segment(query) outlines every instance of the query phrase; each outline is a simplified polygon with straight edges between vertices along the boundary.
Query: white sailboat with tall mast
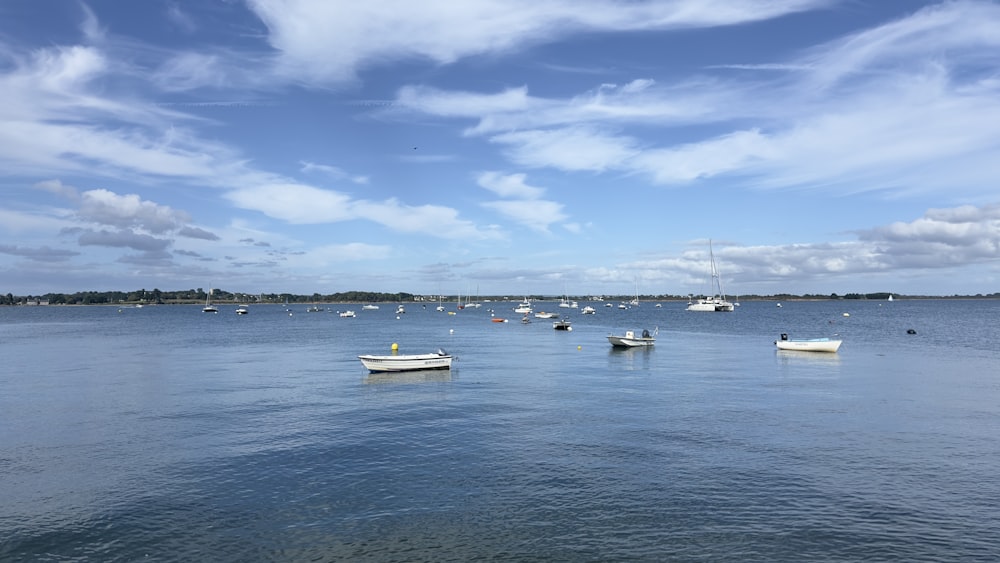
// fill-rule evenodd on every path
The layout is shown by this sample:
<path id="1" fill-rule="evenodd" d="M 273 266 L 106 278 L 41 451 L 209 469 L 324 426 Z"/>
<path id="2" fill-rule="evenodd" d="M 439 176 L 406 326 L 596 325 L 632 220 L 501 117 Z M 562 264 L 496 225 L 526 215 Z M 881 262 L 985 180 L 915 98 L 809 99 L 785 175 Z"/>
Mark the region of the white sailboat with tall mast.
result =
<path id="1" fill-rule="evenodd" d="M 212 290 L 211 286 L 206 298 L 206 303 L 203 308 L 203 312 L 210 313 L 218 313 L 218 308 L 211 303 L 211 299 L 213 292 L 213 288 Z"/>
<path id="2" fill-rule="evenodd" d="M 689 301 L 686 310 L 690 311 L 705 312 L 732 312 L 735 308 L 734 304 L 726 300 L 726 296 L 722 287 L 721 277 L 718 270 L 714 257 L 711 240 L 709 240 L 710 258 L 710 291 L 713 294 L 700 299 Z"/>

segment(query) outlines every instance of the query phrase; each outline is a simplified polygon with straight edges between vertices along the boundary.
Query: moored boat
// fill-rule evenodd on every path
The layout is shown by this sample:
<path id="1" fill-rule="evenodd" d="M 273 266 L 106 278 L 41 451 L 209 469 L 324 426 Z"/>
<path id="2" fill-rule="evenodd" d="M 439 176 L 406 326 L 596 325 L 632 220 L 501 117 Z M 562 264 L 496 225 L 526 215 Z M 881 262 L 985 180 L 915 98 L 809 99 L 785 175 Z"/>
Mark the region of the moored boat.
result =
<path id="1" fill-rule="evenodd" d="M 556 330 L 568 331 L 572 331 L 571 322 L 566 320 L 558 320 L 553 323 L 553 328 Z"/>
<path id="2" fill-rule="evenodd" d="M 710 261 L 710 283 L 711 289 L 715 294 L 698 299 L 689 301 L 686 308 L 687 311 L 706 312 L 733 312 L 735 308 L 734 303 L 727 301 L 721 282 L 721 276 L 715 262 L 711 241 L 709 241 Z"/>
<path id="3" fill-rule="evenodd" d="M 610 335 L 607 337 L 612 346 L 617 347 L 624 347 L 628 348 L 632 347 L 651 346 L 655 344 L 655 335 L 659 329 L 654 330 L 654 334 L 650 335 L 649 331 L 644 329 L 641 336 L 636 337 L 634 331 L 626 331 L 624 336 Z"/>
<path id="4" fill-rule="evenodd" d="M 454 357 L 439 348 L 438 352 L 423 354 L 401 355 L 359 355 L 358 357 L 366 369 L 373 373 L 382 372 L 394 372 L 423 370 L 450 369 Z"/>
<path id="5" fill-rule="evenodd" d="M 211 298 L 213 291 L 211 287 L 206 298 L 206 302 L 203 308 L 203 312 L 208 313 L 218 313 L 218 308 L 211 303 Z"/>
<path id="6" fill-rule="evenodd" d="M 784 350 L 833 353 L 837 352 L 842 343 L 841 339 L 822 338 L 804 339 L 790 339 L 787 334 L 783 333 L 780 339 L 775 342 L 776 347 L 780 350 Z"/>
<path id="7" fill-rule="evenodd" d="M 515 313 L 524 314 L 531 314 L 533 311 L 532 307 L 529 301 L 525 298 L 521 303 L 516 306 L 513 310 Z"/>

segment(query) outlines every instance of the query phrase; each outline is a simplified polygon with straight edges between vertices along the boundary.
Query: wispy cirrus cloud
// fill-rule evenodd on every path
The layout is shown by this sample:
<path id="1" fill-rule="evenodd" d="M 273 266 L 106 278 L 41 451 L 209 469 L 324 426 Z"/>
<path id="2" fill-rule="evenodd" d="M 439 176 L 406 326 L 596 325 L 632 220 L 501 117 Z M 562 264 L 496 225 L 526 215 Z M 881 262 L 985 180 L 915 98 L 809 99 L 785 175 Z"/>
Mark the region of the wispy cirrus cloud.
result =
<path id="1" fill-rule="evenodd" d="M 400 107 L 437 116 L 475 121 L 464 134 L 484 137 L 503 147 L 508 158 L 519 166 L 593 172 L 614 172 L 642 176 L 657 184 L 681 186 L 722 177 L 752 188 L 819 188 L 847 193 L 882 191 L 889 193 L 949 192 L 984 198 L 1000 167 L 994 156 L 1000 148 L 995 131 L 1000 119 L 1000 86 L 988 56 L 1000 47 L 998 36 L 990 31 L 1000 25 L 1000 6 L 990 2 L 960 1 L 926 7 L 909 16 L 820 45 L 781 61 L 713 66 L 714 76 L 673 77 L 669 84 L 646 78 L 619 85 L 605 85 L 565 98 L 530 96 L 524 88 L 506 90 L 496 95 L 441 91 L 420 86 L 400 90 Z M 456 111 L 447 102 L 461 100 Z"/>
<path id="2" fill-rule="evenodd" d="M 277 52 L 276 68 L 289 75 L 318 84 L 335 84 L 354 81 L 359 67 L 416 58 L 446 65 L 466 57 L 489 54 L 495 55 L 521 50 L 540 43 L 556 42 L 572 33 L 679 29 L 724 26 L 759 21 L 831 5 L 831 0 L 748 0 L 741 2 L 684 0 L 666 3 L 662 2 L 623 3 L 610 0 L 591 0 L 584 2 L 557 0 L 541 3 L 524 0 L 417 4 L 402 2 L 342 5 L 316 0 L 250 0 L 249 5 L 268 27 L 268 41 Z"/>

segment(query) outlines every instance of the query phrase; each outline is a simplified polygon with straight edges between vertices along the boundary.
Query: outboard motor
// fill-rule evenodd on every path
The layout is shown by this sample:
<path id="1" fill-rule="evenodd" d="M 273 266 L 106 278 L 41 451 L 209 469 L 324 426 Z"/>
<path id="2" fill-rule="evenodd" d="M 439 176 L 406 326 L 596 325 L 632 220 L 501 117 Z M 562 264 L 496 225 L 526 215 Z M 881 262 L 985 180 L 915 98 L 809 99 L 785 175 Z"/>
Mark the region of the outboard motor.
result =
<path id="1" fill-rule="evenodd" d="M 436 353 L 440 356 L 446 356 L 447 354 L 443 349 L 439 348 Z"/>
<path id="2" fill-rule="evenodd" d="M 787 341 L 788 339 L 788 334 L 786 333 L 782 333 L 780 336 L 781 340 L 783 341 Z"/>
<path id="3" fill-rule="evenodd" d="M 649 329 L 644 329 L 642 333 L 642 337 L 645 338 L 650 338 L 650 334 L 648 330 Z"/>

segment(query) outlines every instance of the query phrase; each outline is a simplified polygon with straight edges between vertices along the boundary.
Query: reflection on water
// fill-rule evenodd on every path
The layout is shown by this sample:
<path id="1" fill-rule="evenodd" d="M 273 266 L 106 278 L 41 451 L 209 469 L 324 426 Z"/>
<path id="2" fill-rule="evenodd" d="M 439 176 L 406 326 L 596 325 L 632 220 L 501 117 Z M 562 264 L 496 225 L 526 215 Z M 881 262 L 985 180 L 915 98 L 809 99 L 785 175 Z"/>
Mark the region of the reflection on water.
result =
<path id="1" fill-rule="evenodd" d="M 364 383 L 371 385 L 394 384 L 407 384 L 439 382 L 448 382 L 452 381 L 452 369 L 437 369 L 435 370 L 415 370 L 402 372 L 370 373 L 364 379 Z"/>
<path id="2" fill-rule="evenodd" d="M 1000 440 L 1000 350 L 1000 299 L 941 303 L 898 301 L 883 307 L 863 302 L 744 303 L 736 313 L 713 315 L 686 312 L 680 303 L 574 316 L 572 333 L 554 332 L 547 323 L 493 325 L 485 308 L 446 315 L 417 306 L 397 317 L 392 306 L 360 311 L 350 322 L 330 314 L 289 316 L 282 306 L 256 306 L 251 315 L 204 315 L 198 305 L 135 308 L 0 308 L 0 338 L 6 353 L 0 375 L 0 561 L 270 560 L 361 561 L 411 560 L 632 561 L 992 561 L 1000 551 Z M 371 374 L 362 370 L 356 356 L 394 344 L 417 353 L 443 346 L 463 359 L 458 369 Z M 838 354 L 774 350 L 775 335 L 829 332 L 832 319 L 846 342 Z M 615 350 L 605 336 L 629 326 L 661 326 L 656 347 Z"/>
<path id="3" fill-rule="evenodd" d="M 800 350 L 780 350 L 775 350 L 775 355 L 780 364 L 792 364 L 796 362 L 803 363 L 834 364 L 839 364 L 841 360 L 839 353 L 802 351 Z"/>

